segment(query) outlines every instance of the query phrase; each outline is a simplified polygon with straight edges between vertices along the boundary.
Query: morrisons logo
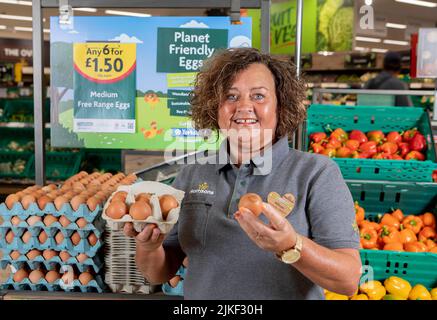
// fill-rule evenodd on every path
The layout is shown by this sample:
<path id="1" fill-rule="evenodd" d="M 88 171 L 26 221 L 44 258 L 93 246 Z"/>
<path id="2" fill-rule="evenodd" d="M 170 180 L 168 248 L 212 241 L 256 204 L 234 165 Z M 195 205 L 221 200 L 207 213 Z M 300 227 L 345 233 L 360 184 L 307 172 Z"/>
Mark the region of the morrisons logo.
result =
<path id="1" fill-rule="evenodd" d="M 194 189 L 190 191 L 190 194 L 198 193 L 203 194 L 214 195 L 214 191 L 208 190 L 209 187 L 207 183 L 205 182 L 200 184 L 199 183 L 198 189 Z"/>

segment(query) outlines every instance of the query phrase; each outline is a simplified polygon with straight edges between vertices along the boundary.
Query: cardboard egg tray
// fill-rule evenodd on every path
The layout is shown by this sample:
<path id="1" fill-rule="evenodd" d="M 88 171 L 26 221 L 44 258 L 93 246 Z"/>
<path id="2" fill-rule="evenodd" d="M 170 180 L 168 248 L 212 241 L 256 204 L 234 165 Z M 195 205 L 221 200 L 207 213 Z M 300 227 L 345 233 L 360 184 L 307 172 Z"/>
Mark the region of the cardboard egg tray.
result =
<path id="1" fill-rule="evenodd" d="M 87 285 L 82 285 L 79 280 L 75 279 L 70 285 L 65 285 L 61 278 L 52 283 L 48 283 L 45 279 L 41 279 L 35 284 L 31 282 L 27 277 L 22 282 L 18 283 L 13 280 L 13 275 L 4 283 L 0 285 L 0 289 L 5 290 L 12 290 L 10 289 L 19 290 L 46 291 L 58 291 L 77 292 L 81 292 L 85 293 L 90 292 L 96 292 L 100 293 L 105 292 L 107 288 L 105 284 L 99 275 L 96 275 L 94 279 L 90 281 Z"/>
<path id="2" fill-rule="evenodd" d="M 87 222 L 92 223 L 98 215 L 102 208 L 99 204 L 94 211 L 90 211 L 86 204 L 81 204 L 76 212 L 74 211 L 69 203 L 65 203 L 60 210 L 57 210 L 53 203 L 48 203 L 42 211 L 38 206 L 37 203 L 31 203 L 27 209 L 23 208 L 20 202 L 16 202 L 10 210 L 5 203 L 0 203 L 0 215 L 4 217 L 6 220 L 10 220 L 10 216 L 18 216 L 21 220 L 25 220 L 31 216 L 43 216 L 49 214 L 58 217 L 63 215 L 67 217 L 70 221 L 75 221 L 79 218 L 84 218 Z"/>

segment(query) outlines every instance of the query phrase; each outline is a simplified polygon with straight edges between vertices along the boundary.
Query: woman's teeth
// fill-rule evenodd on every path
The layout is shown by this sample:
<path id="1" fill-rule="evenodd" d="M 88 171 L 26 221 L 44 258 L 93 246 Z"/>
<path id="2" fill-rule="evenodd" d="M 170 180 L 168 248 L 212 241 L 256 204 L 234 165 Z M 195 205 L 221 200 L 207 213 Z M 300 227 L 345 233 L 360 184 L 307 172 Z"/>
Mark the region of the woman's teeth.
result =
<path id="1" fill-rule="evenodd" d="M 237 119 L 233 121 L 236 123 L 239 124 L 247 124 L 259 122 L 255 119 Z"/>

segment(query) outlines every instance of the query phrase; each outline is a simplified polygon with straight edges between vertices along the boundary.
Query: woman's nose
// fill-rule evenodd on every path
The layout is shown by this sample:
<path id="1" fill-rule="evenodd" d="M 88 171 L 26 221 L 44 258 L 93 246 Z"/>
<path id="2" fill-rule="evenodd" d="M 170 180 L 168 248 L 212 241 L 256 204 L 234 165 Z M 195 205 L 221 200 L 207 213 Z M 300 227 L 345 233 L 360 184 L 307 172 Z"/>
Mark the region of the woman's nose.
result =
<path id="1" fill-rule="evenodd" d="M 251 101 L 250 97 L 241 97 L 237 106 L 236 112 L 254 112 L 254 108 L 253 101 Z"/>

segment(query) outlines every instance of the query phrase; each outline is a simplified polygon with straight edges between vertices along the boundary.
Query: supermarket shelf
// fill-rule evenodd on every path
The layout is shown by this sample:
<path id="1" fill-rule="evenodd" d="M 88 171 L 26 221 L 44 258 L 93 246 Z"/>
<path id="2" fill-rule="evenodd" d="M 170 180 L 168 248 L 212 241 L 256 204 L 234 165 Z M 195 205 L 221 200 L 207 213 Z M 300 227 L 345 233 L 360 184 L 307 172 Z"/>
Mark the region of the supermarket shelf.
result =
<path id="1" fill-rule="evenodd" d="M 328 73 L 333 73 L 352 72 L 378 72 L 382 70 L 383 69 L 377 68 L 346 68 L 344 69 L 304 69 L 302 70 L 304 73 L 307 72 Z"/>
<path id="2" fill-rule="evenodd" d="M 13 128 L 34 128 L 34 124 L 32 123 L 14 122 L 0 122 L 0 127 Z M 46 123 L 45 126 L 45 128 L 50 128 L 50 123 Z"/>
<path id="3" fill-rule="evenodd" d="M 429 89 L 435 89 L 436 85 L 432 83 L 410 83 L 409 87 L 411 88 L 409 89 Z"/>

